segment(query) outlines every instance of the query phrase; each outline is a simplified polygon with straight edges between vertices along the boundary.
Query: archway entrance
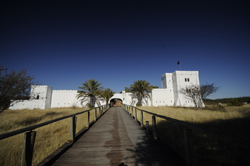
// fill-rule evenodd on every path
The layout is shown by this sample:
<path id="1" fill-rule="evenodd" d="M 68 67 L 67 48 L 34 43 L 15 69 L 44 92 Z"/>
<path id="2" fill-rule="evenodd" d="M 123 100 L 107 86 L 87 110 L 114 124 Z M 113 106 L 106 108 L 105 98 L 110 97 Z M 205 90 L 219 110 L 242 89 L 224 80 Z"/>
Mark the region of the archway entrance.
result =
<path id="1" fill-rule="evenodd" d="M 111 108 L 112 106 L 116 106 L 120 107 L 122 104 L 122 100 L 119 98 L 114 98 L 110 100 L 110 104 Z"/>

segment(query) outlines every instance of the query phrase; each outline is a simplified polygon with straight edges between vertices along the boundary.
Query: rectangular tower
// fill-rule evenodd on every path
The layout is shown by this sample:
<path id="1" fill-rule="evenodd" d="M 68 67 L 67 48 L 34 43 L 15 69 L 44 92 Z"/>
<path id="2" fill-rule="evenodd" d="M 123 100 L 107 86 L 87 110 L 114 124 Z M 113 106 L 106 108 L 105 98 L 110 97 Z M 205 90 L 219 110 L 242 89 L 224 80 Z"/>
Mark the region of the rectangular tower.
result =
<path id="1" fill-rule="evenodd" d="M 194 106 L 193 102 L 187 99 L 183 94 L 179 93 L 182 88 L 186 88 L 192 85 L 199 86 L 200 86 L 199 79 L 199 72 L 197 71 L 177 71 L 173 72 L 173 81 L 174 99 L 175 103 L 173 104 L 176 106 Z"/>

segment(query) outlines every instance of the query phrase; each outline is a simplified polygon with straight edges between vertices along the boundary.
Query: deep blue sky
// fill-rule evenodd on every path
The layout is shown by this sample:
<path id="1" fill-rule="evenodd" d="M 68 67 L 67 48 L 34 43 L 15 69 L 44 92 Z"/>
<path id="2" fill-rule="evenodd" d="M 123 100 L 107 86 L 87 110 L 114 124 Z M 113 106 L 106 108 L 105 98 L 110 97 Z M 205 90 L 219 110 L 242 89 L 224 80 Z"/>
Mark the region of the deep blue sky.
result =
<path id="1" fill-rule="evenodd" d="M 119 92 L 137 80 L 143 79 L 154 85 L 161 87 L 161 74 L 170 73 L 180 69 L 176 62 L 180 59 L 181 65 L 181 70 L 199 71 L 201 84 L 214 83 L 221 88 L 217 93 L 208 98 L 218 98 L 250 96 L 250 78 L 249 74 L 250 68 L 250 18 L 249 5 L 243 1 L 216 0 L 184 1 L 150 1 L 146 0 L 94 1 L 43 1 L 25 0 L 13 1 L 0 1 L 0 64 L 10 70 L 18 70 L 26 68 L 29 74 L 34 75 L 41 84 L 52 86 L 54 90 L 65 89 L 78 89 L 81 83 L 89 79 L 96 79 L 106 88 L 110 88 L 116 92 Z"/>

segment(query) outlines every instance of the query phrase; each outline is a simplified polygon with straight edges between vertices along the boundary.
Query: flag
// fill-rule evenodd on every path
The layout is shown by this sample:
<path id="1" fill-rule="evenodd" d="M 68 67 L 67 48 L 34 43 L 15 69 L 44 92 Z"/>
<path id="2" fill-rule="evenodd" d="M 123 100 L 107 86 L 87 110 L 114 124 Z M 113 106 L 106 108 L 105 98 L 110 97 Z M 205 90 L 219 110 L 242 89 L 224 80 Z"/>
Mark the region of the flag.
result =
<path id="1" fill-rule="evenodd" d="M 181 64 L 180 63 L 180 61 L 178 59 L 177 65 Z"/>

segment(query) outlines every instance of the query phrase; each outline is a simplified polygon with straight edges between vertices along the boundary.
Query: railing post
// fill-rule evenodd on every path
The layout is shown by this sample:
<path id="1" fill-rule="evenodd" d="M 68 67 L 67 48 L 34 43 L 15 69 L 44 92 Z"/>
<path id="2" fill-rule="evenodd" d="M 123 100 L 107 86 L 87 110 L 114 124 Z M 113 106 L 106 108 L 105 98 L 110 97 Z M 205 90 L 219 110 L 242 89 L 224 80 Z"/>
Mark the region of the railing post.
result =
<path id="1" fill-rule="evenodd" d="M 146 121 L 146 130 L 148 134 L 149 131 L 149 121 Z"/>
<path id="2" fill-rule="evenodd" d="M 90 114 L 89 110 L 87 113 L 87 117 L 86 124 L 87 128 L 89 128 Z"/>
<path id="3" fill-rule="evenodd" d="M 141 109 L 141 127 L 145 126 L 143 124 L 143 111 Z"/>
<path id="4" fill-rule="evenodd" d="M 156 139 L 157 139 L 156 125 L 156 120 L 155 116 L 152 116 L 152 128 L 153 138 Z"/>
<path id="5" fill-rule="evenodd" d="M 101 115 L 101 107 L 99 107 L 99 119 Z"/>
<path id="6" fill-rule="evenodd" d="M 133 119 L 133 105 L 131 108 L 131 115 Z"/>
<path id="7" fill-rule="evenodd" d="M 31 132 L 26 132 L 24 135 L 23 149 L 22 152 L 21 166 L 31 166 L 32 164 L 33 151 L 34 147 L 35 139 L 36 135 L 36 131 L 29 131 Z"/>
<path id="8" fill-rule="evenodd" d="M 137 121 L 137 108 L 135 106 L 135 121 Z"/>
<path id="9" fill-rule="evenodd" d="M 192 166 L 192 160 L 191 145 L 191 136 L 190 129 L 187 127 L 185 127 L 184 130 L 184 139 L 185 143 L 183 144 L 185 144 L 185 148 L 186 160 L 187 166 Z"/>
<path id="10" fill-rule="evenodd" d="M 74 143 L 75 142 L 75 138 L 76 126 L 76 116 L 72 116 L 74 117 L 71 117 L 71 121 L 70 132 L 70 136 L 69 141 Z"/>
<path id="11" fill-rule="evenodd" d="M 96 122 L 97 116 L 97 109 L 95 107 L 94 114 L 94 122 Z"/>

